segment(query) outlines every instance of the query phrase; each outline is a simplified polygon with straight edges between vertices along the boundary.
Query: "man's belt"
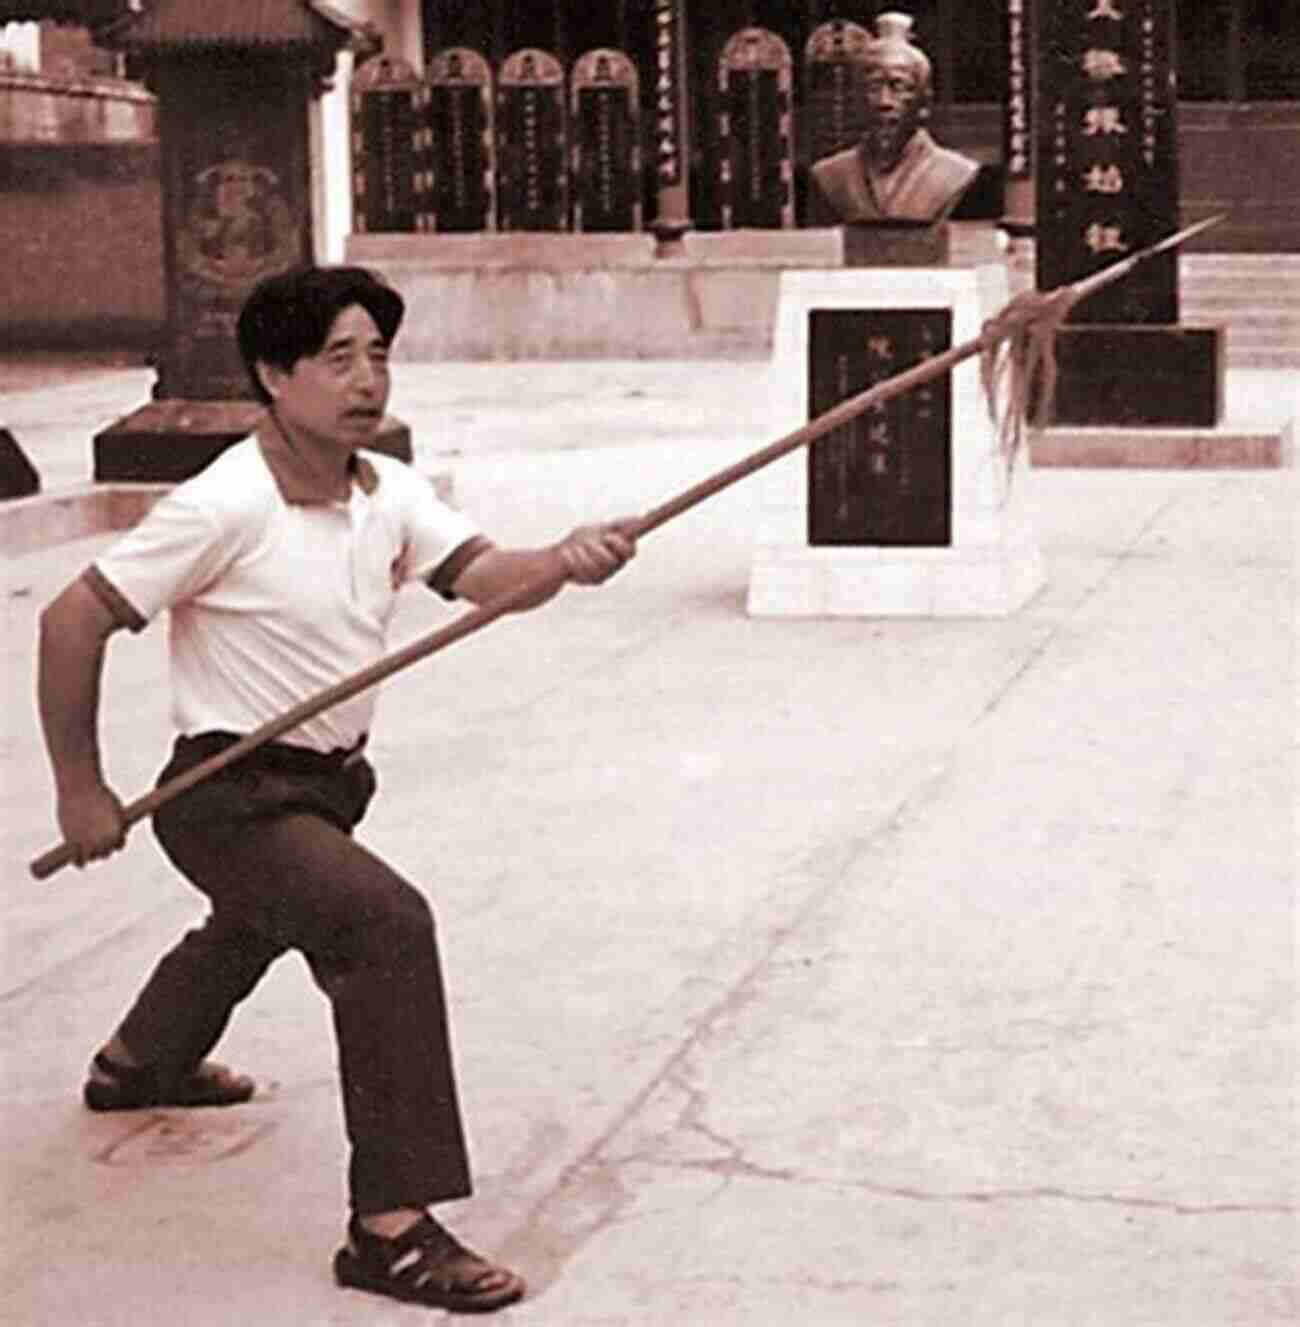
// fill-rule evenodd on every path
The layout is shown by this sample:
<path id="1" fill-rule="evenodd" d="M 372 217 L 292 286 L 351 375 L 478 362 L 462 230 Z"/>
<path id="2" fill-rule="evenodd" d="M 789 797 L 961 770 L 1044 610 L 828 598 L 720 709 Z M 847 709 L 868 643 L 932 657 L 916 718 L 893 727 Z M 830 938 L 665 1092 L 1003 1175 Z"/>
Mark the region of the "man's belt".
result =
<path id="1" fill-rule="evenodd" d="M 238 760 L 237 765 L 274 772 L 310 775 L 331 775 L 351 766 L 361 759 L 368 739 L 368 734 L 363 734 L 353 745 L 323 752 L 293 744 L 273 741 L 264 743 Z M 178 740 L 178 749 L 188 757 L 192 755 L 205 760 L 242 740 L 241 734 L 213 730 Z"/>

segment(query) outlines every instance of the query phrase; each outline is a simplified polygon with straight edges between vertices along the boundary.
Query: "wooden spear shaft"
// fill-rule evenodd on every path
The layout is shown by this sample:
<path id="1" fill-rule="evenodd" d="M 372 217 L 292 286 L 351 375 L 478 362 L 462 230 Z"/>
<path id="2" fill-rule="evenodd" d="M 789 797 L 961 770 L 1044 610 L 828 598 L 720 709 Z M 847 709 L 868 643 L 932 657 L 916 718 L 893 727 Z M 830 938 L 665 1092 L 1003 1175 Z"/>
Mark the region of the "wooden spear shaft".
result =
<path id="1" fill-rule="evenodd" d="M 554 575 L 536 579 L 465 613 L 458 618 L 295 705 L 185 773 L 124 806 L 123 813 L 128 827 L 148 816 L 185 791 L 313 717 L 472 634 L 538 596 L 557 591 L 567 578 Z M 630 529 L 637 539 L 784 456 L 844 424 L 871 407 L 944 374 L 961 361 L 980 353 L 1006 333 L 987 330 L 980 335 L 848 399 L 791 433 L 702 480 L 634 520 Z M 73 860 L 72 850 L 65 841 L 30 862 L 31 874 L 38 879 L 48 878 Z"/>
<path id="2" fill-rule="evenodd" d="M 846 399 L 808 423 L 691 486 L 637 518 L 630 529 L 638 539 L 727 488 L 845 424 L 872 407 L 950 372 L 955 366 L 991 348 L 1037 316 L 1042 316 L 1054 295 L 1075 296 L 1083 285 L 1088 293 L 1126 274 L 1137 262 L 1222 219 L 1215 216 L 1076 284 L 1042 295 L 1035 304 L 1025 304 L 1013 319 L 1000 317 L 987 323 L 979 335 Z M 567 578 L 557 574 L 536 579 L 467 613 L 290 708 L 200 764 L 122 808 L 128 828 L 190 788 L 309 719 L 472 634 L 537 597 L 557 591 Z M 31 874 L 39 880 L 50 877 L 73 860 L 72 848 L 65 841 L 30 862 Z"/>

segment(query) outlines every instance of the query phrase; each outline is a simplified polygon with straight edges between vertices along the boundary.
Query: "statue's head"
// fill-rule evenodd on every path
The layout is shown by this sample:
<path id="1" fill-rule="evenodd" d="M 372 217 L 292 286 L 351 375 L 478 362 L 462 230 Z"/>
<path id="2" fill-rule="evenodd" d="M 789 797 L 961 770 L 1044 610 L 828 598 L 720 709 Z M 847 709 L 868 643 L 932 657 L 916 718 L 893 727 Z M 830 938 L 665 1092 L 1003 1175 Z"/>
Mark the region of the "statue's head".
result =
<path id="1" fill-rule="evenodd" d="M 929 115 L 932 73 L 929 58 L 909 40 L 913 20 L 906 14 L 889 11 L 876 19 L 876 37 L 866 46 L 865 71 L 867 105 L 863 141 L 875 165 L 882 170 L 893 169 L 907 145 Z"/>

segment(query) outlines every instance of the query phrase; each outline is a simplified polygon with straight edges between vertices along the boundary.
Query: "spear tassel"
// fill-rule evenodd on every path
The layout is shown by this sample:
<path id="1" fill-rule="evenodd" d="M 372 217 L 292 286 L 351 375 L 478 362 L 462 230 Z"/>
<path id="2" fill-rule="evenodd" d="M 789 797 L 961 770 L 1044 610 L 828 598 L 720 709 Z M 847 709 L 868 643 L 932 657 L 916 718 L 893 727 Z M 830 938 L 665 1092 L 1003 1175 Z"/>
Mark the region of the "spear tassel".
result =
<path id="1" fill-rule="evenodd" d="M 844 425 L 871 408 L 945 374 L 965 360 L 981 355 L 984 383 L 996 412 L 997 383 L 1007 371 L 1012 375 L 1011 401 L 1000 431 L 1007 465 L 1013 465 L 1035 373 L 1040 375 L 1036 398 L 1041 412 L 1050 405 L 1055 366 L 1050 346 L 1056 330 L 1077 301 L 1129 273 L 1139 262 L 1176 245 L 1223 219 L 1222 214 L 1193 225 L 1084 279 L 1048 292 L 1026 292 L 1016 297 L 972 339 L 924 361 L 845 400 L 794 431 L 709 476 L 643 514 L 631 524 L 638 539 L 764 467 Z M 192 769 L 122 808 L 128 828 L 192 787 L 311 718 L 491 624 L 543 591 L 556 592 L 566 579 L 558 574 L 532 581 L 475 609 L 297 704 Z M 47 879 L 72 861 L 72 848 L 64 841 L 29 863 L 34 878 Z"/>

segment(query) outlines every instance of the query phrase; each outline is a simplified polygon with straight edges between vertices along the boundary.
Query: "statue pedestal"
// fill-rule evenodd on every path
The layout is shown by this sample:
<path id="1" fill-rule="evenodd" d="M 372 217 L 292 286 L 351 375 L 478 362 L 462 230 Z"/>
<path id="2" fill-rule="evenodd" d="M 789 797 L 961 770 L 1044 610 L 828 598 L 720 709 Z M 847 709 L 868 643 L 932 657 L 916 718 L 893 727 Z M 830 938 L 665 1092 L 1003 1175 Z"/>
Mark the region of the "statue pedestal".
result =
<path id="1" fill-rule="evenodd" d="M 1044 567 L 1030 516 L 1032 477 L 1025 448 L 1009 480 L 982 394 L 977 359 L 971 358 L 928 387 L 920 387 L 771 466 L 763 476 L 759 527 L 751 570 L 747 610 L 754 616 L 872 616 L 999 617 L 1015 612 L 1044 585 Z M 782 275 L 771 376 L 772 435 L 792 432 L 839 400 L 905 369 L 918 358 L 972 339 L 1009 298 L 1004 266 L 963 268 L 888 268 L 787 272 Z"/>

